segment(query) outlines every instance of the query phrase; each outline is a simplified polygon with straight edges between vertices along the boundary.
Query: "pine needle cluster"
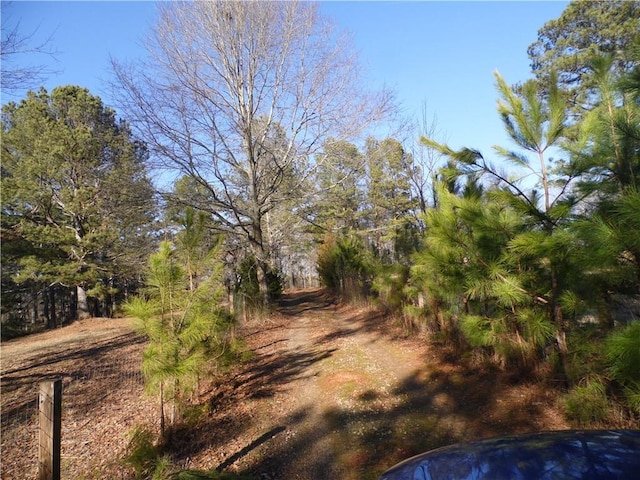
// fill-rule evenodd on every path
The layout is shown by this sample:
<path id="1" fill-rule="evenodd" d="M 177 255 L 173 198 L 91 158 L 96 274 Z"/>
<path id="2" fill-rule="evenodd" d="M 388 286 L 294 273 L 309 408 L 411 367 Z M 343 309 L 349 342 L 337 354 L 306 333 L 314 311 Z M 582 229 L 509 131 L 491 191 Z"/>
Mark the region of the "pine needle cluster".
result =
<path id="1" fill-rule="evenodd" d="M 541 350 L 549 343 L 554 331 L 545 310 L 528 290 L 532 275 L 520 252 L 514 245 L 523 241 L 524 224 L 517 212 L 497 197 L 484 196 L 459 197 L 447 191 L 444 184 L 438 187 L 439 208 L 426 214 L 426 221 L 429 226 L 424 239 L 424 248 L 415 255 L 415 264 L 412 270 L 412 281 L 419 283 L 428 296 L 436 299 L 432 304 L 462 334 L 471 346 L 484 349 L 503 365 L 526 366 L 535 363 Z"/>

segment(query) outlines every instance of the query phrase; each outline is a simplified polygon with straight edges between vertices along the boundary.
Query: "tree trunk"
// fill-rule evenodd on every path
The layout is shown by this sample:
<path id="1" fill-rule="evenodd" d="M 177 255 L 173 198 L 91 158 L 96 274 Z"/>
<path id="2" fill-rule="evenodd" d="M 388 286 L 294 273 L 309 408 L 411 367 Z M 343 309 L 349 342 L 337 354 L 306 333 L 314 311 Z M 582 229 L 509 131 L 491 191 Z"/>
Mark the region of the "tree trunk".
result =
<path id="1" fill-rule="evenodd" d="M 258 260 L 257 279 L 258 277 L 259 292 L 260 296 L 259 303 L 262 305 L 267 305 L 269 301 L 269 287 L 268 272 L 268 268 L 265 262 L 259 261 Z"/>
<path id="2" fill-rule="evenodd" d="M 91 306 L 94 308 L 91 308 L 91 316 L 96 318 L 102 316 L 102 301 L 98 298 L 92 298 L 91 301 Z"/>
<path id="3" fill-rule="evenodd" d="M 161 436 L 164 437 L 166 428 L 165 422 L 164 401 L 164 397 L 163 384 L 161 381 L 160 386 L 160 395 L 159 393 L 160 401 L 160 424 Z"/>
<path id="4" fill-rule="evenodd" d="M 116 295 L 112 293 L 114 285 L 114 281 L 113 277 L 109 277 L 108 284 L 109 288 L 107 292 L 103 303 L 103 307 L 106 317 L 112 318 L 113 313 L 116 309 L 115 300 Z"/>
<path id="5" fill-rule="evenodd" d="M 90 313 L 89 308 L 86 292 L 82 286 L 77 286 L 77 298 L 76 313 L 78 319 L 82 319 L 90 317 Z"/>
<path id="6" fill-rule="evenodd" d="M 47 330 L 48 329 L 54 328 L 51 326 L 50 305 L 49 299 L 50 301 L 48 289 L 43 290 L 43 314 L 45 318 L 46 326 Z"/>
<path id="7" fill-rule="evenodd" d="M 556 338 L 557 346 L 561 369 L 562 379 L 567 386 L 570 386 L 570 382 L 568 374 L 569 370 L 568 355 L 568 349 L 566 341 L 566 334 L 561 307 L 558 302 L 559 296 L 559 285 L 556 271 L 553 266 L 551 269 L 551 279 L 552 285 L 550 306 L 553 320 L 556 328 Z"/>
<path id="8" fill-rule="evenodd" d="M 235 313 L 235 297 L 234 290 L 231 288 L 227 287 L 227 297 L 229 311 L 233 316 Z"/>
<path id="9" fill-rule="evenodd" d="M 56 299 L 56 292 L 54 287 L 49 287 L 48 291 L 49 301 L 49 307 L 48 328 L 55 328 L 57 325 Z"/>
<path id="10" fill-rule="evenodd" d="M 64 317 L 61 319 L 61 323 L 69 323 L 75 319 L 77 311 L 76 306 L 77 288 L 65 288 L 61 297 L 62 299 L 62 306 L 61 311 Z"/>
<path id="11" fill-rule="evenodd" d="M 117 296 L 115 293 L 111 294 L 110 293 L 111 306 L 109 310 L 109 317 L 112 318 L 114 314 L 114 313 L 117 309 Z M 113 286 L 113 279 L 111 282 L 112 288 Z"/>
<path id="12" fill-rule="evenodd" d="M 37 323 L 39 315 L 38 307 L 39 303 L 39 292 L 36 291 L 33 296 L 33 301 L 32 318 L 31 322 L 33 326 Z"/>
<path id="13" fill-rule="evenodd" d="M 263 239 L 263 234 L 261 220 L 259 219 L 253 222 L 253 236 L 251 244 L 252 244 L 254 256 L 257 264 L 257 272 L 256 270 L 260 299 L 255 299 L 257 304 L 261 306 L 266 306 L 269 300 L 269 292 L 268 269 L 267 254 Z"/>

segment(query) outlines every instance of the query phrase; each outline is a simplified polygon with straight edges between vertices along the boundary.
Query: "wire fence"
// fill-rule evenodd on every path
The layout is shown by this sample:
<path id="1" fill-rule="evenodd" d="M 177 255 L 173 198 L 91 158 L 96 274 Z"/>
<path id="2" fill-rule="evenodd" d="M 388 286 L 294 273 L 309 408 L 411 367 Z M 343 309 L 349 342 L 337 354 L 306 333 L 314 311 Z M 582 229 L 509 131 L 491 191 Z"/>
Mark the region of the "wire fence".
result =
<path id="1" fill-rule="evenodd" d="M 107 479 L 129 478 L 128 470 L 122 466 L 122 458 L 125 454 L 131 431 L 138 425 L 153 423 L 155 409 L 153 399 L 144 394 L 144 380 L 140 367 L 142 343 L 133 337 L 124 348 L 116 348 L 105 354 L 90 356 L 91 350 L 78 352 L 74 355 L 64 357 L 64 361 L 52 362 L 50 357 L 41 362 L 2 372 L 1 449 L 0 476 L 3 480 L 37 478 L 38 462 L 38 391 L 41 382 L 58 378 L 62 380 L 62 417 L 61 478 Z"/>

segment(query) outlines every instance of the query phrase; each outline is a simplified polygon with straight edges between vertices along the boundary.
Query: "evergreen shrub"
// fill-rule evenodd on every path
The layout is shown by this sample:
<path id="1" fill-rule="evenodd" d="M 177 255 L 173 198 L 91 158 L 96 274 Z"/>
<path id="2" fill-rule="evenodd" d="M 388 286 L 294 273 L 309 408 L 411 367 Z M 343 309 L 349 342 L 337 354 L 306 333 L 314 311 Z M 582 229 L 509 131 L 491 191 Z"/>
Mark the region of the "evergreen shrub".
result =
<path id="1" fill-rule="evenodd" d="M 606 387 L 602 379 L 596 376 L 592 376 L 585 379 L 578 385 L 571 389 L 565 398 L 565 409 L 567 417 L 572 421 L 576 422 L 581 426 L 586 426 L 592 423 L 603 422 L 607 420 L 611 406 L 606 393 Z"/>
<path id="2" fill-rule="evenodd" d="M 132 468 L 135 480 L 148 480 L 146 479 L 160 480 L 167 479 L 169 461 L 168 457 L 163 456 L 160 448 L 154 442 L 154 434 L 148 429 L 141 427 L 136 427 L 133 432 L 127 448 L 127 454 L 123 460 L 124 464 Z"/>
<path id="3" fill-rule="evenodd" d="M 258 279 L 258 264 L 254 256 L 246 256 L 238 267 L 237 272 L 238 280 L 236 289 L 245 299 L 247 303 L 247 307 L 254 313 L 261 305 L 260 298 L 260 289 Z M 284 278 L 281 272 L 274 269 L 269 269 L 267 273 L 268 291 L 269 301 L 277 301 L 281 296 L 284 289 Z"/>
<path id="4" fill-rule="evenodd" d="M 605 353 L 611 377 L 623 387 L 625 396 L 628 404 L 636 413 L 640 413 L 640 322 L 636 321 L 629 325 L 613 332 L 605 341 Z"/>
<path id="5" fill-rule="evenodd" d="M 346 236 L 338 238 L 328 234 L 318 251 L 317 268 L 321 283 L 333 292 L 349 299 L 359 298 L 367 293 L 371 280 L 373 270 L 371 260 L 367 250 L 355 236 Z"/>

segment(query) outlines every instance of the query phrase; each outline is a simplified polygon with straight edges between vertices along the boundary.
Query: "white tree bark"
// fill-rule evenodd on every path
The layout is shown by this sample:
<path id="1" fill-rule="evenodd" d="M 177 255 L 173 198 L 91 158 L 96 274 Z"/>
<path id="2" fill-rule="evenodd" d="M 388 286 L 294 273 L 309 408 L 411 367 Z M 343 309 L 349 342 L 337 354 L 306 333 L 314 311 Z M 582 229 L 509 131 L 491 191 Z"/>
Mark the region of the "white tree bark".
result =
<path id="1" fill-rule="evenodd" d="M 86 292 L 84 288 L 80 286 L 77 286 L 77 315 L 78 319 L 82 319 L 90 317 L 90 314 Z"/>

